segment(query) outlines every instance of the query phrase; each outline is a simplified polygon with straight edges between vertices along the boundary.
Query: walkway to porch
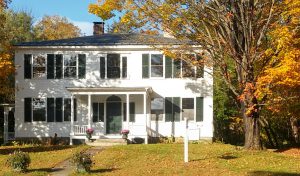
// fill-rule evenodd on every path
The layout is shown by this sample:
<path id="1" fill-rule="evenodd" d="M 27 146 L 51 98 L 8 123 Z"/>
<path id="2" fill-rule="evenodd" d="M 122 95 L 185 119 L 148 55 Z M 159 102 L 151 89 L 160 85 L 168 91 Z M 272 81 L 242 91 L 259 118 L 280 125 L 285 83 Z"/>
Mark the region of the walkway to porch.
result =
<path id="1" fill-rule="evenodd" d="M 70 145 L 73 145 L 73 139 L 86 139 L 86 130 L 90 128 L 95 129 L 91 139 L 119 139 L 122 137 L 120 133 L 121 129 L 128 129 L 130 132 L 128 136 L 129 139 L 138 138 L 144 138 L 145 144 L 148 144 L 148 134 L 147 130 L 151 123 L 150 114 L 150 99 L 152 91 L 151 87 L 103 87 L 99 88 L 66 88 L 71 94 L 71 106 L 74 107 L 74 97 L 76 100 L 83 97 L 88 100 L 86 101 L 87 112 L 77 110 L 77 112 L 81 113 L 81 122 L 77 121 L 74 121 L 74 109 L 71 107 L 71 119 L 70 140 Z M 97 103 L 101 106 L 103 117 L 99 122 L 94 122 L 95 104 L 97 108 L 96 98 L 100 99 L 101 103 Z M 138 115 L 136 121 L 131 121 L 131 99 L 134 97 L 139 97 L 143 101 L 134 100 L 134 108 L 137 107 L 134 116 Z M 99 110 L 95 112 L 101 111 Z"/>

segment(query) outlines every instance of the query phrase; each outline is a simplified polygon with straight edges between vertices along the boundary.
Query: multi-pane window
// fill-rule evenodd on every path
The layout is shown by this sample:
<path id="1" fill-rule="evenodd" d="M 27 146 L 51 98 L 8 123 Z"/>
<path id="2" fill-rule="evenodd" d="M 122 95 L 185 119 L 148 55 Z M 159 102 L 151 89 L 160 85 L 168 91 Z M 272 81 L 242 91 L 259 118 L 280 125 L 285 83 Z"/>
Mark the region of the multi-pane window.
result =
<path id="1" fill-rule="evenodd" d="M 199 57 L 195 54 L 186 54 L 181 56 L 183 57 L 175 59 L 171 58 L 168 56 L 163 57 L 163 55 L 161 54 L 142 54 L 142 77 L 145 78 L 155 77 L 176 78 L 199 78 L 203 77 L 203 70 L 204 72 L 203 65 L 199 64 L 195 65 L 192 64 L 197 63 L 201 63 L 199 62 L 201 58 L 202 57 Z"/>
<path id="2" fill-rule="evenodd" d="M 164 68 L 163 61 L 163 55 L 161 54 L 151 54 L 151 77 L 163 77 Z"/>
<path id="3" fill-rule="evenodd" d="M 120 78 L 121 74 L 120 76 L 120 55 L 118 54 L 108 54 L 107 57 L 107 78 Z"/>
<path id="4" fill-rule="evenodd" d="M 33 58 L 32 71 L 33 69 L 33 78 L 42 78 L 46 76 L 46 56 L 41 54 L 42 55 L 35 55 Z"/>
<path id="5" fill-rule="evenodd" d="M 75 55 L 64 55 L 64 78 L 76 78 L 77 74 L 77 56 Z"/>
<path id="6" fill-rule="evenodd" d="M 127 76 L 127 57 L 125 56 L 121 57 L 120 54 L 107 54 L 107 57 L 100 57 L 100 78 L 104 79 L 107 78 L 113 79 L 116 78 L 126 78 Z"/>
<path id="7" fill-rule="evenodd" d="M 84 54 L 73 55 L 51 54 L 44 55 L 40 54 L 40 55 L 25 54 L 24 57 L 24 78 L 26 79 L 37 78 L 43 78 L 47 77 L 47 79 L 51 79 L 72 78 L 85 78 L 86 70 L 86 55 Z"/>
<path id="8" fill-rule="evenodd" d="M 33 98 L 32 101 L 32 115 L 33 121 L 46 121 L 46 99 L 44 98 Z"/>
<path id="9" fill-rule="evenodd" d="M 93 103 L 93 122 L 104 122 L 104 103 Z"/>
<path id="10" fill-rule="evenodd" d="M 189 120 L 194 120 L 194 98 L 182 98 L 182 117 L 184 121 L 184 118 L 187 118 Z"/>
<path id="11" fill-rule="evenodd" d="M 151 120 L 154 121 L 161 121 L 163 120 L 164 108 L 164 99 L 162 98 L 154 98 L 151 102 Z"/>
<path id="12" fill-rule="evenodd" d="M 24 101 L 24 118 L 25 122 L 39 121 L 56 122 L 70 121 L 71 117 L 71 99 L 69 98 L 25 98 Z M 75 98 L 73 102 L 74 121 L 77 121 L 77 102 Z"/>

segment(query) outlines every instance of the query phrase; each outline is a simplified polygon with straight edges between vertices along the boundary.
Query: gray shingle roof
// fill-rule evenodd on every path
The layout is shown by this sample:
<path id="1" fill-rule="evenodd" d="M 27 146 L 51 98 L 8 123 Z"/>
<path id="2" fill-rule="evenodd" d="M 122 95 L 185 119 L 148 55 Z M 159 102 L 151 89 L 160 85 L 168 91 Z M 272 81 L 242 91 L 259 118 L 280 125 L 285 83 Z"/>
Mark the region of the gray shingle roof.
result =
<path id="1" fill-rule="evenodd" d="M 175 45 L 179 45 L 184 43 L 188 43 L 190 42 L 185 42 L 177 40 L 178 39 L 164 37 L 160 35 L 156 35 L 136 34 L 104 34 L 100 35 L 92 36 L 87 36 L 75 38 L 56 40 L 43 41 L 35 42 L 28 42 L 20 43 L 14 46 L 103 46 L 124 45 Z"/>

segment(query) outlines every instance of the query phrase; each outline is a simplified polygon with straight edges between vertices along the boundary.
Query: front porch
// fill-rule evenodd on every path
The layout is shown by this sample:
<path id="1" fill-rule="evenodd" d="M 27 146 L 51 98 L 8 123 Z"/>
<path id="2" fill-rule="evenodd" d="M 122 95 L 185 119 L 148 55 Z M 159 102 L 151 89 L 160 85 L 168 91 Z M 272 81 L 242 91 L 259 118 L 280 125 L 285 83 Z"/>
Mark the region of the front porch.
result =
<path id="1" fill-rule="evenodd" d="M 73 145 L 73 139 L 86 139 L 86 130 L 91 127 L 94 131 L 92 139 L 122 139 L 120 132 L 123 129 L 128 129 L 130 132 L 127 139 L 131 140 L 138 138 L 143 138 L 146 145 L 148 142 L 148 135 L 149 137 L 148 129 L 151 123 L 150 114 L 150 105 L 152 89 L 149 87 L 138 87 L 130 88 L 118 87 L 120 88 L 110 87 L 105 88 L 101 87 L 102 88 L 66 88 L 71 94 L 71 108 L 71 114 L 70 145 Z"/>

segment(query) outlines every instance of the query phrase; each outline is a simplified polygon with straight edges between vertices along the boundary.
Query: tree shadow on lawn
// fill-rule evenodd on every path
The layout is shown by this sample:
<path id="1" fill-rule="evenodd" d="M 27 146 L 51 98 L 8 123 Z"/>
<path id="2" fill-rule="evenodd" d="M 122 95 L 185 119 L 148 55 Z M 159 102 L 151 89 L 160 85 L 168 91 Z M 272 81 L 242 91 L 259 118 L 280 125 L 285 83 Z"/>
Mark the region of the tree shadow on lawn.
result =
<path id="1" fill-rule="evenodd" d="M 225 153 L 225 154 L 218 156 L 213 157 L 215 156 L 206 157 L 197 159 L 190 160 L 193 161 L 199 161 L 209 159 L 218 158 L 219 159 L 230 160 L 238 158 L 238 157 L 231 153 Z"/>
<path id="2" fill-rule="evenodd" d="M 51 151 L 62 150 L 71 148 L 75 148 L 77 146 L 72 146 L 64 145 L 62 146 L 37 146 L 22 148 L 23 147 L 18 148 L 20 147 L 9 147 L 1 148 L 0 146 L 0 154 L 5 155 L 12 153 L 17 150 L 20 150 L 24 152 L 31 152 L 29 153 L 36 152 L 44 152 Z"/>
<path id="3" fill-rule="evenodd" d="M 46 173 L 56 172 L 64 169 L 62 168 L 40 168 L 38 169 L 29 169 L 28 168 L 27 173 L 38 172 L 48 172 Z"/>
<path id="4" fill-rule="evenodd" d="M 109 168 L 107 169 L 97 169 L 93 170 L 93 169 L 89 172 L 91 173 L 100 173 L 111 172 L 116 170 L 120 170 L 117 168 Z"/>
<path id="5" fill-rule="evenodd" d="M 251 176 L 267 176 L 265 175 L 270 176 L 300 176 L 300 174 L 296 173 L 280 172 L 264 171 L 255 171 L 247 173 Z"/>

